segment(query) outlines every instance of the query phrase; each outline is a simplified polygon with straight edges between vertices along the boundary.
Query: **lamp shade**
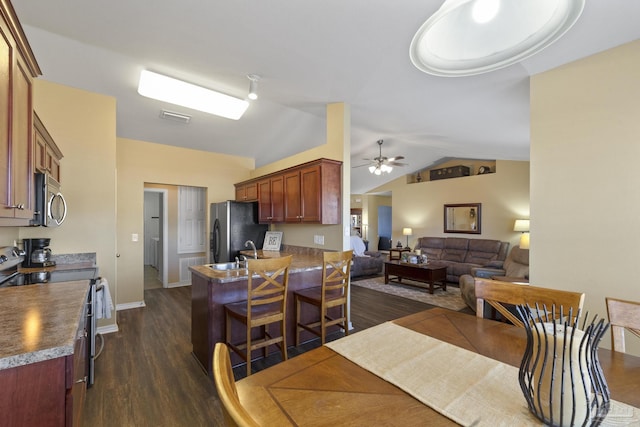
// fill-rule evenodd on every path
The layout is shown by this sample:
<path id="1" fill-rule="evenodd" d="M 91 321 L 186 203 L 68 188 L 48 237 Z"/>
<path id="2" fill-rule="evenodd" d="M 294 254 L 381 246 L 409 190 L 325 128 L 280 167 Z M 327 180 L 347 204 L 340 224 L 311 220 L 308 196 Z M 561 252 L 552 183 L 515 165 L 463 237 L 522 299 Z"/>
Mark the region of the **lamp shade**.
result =
<path id="1" fill-rule="evenodd" d="M 508 66 L 533 55 L 553 43 L 565 34 L 575 23 L 583 11 L 585 0 L 523 0 L 511 1 L 489 0 L 446 0 L 443 4 L 419 29 L 412 40 L 410 48 L 410 58 L 416 67 L 426 73 L 442 76 L 467 76 L 488 72 Z"/>
<path id="2" fill-rule="evenodd" d="M 513 230 L 517 232 L 529 232 L 530 222 L 530 220 L 526 219 L 517 219 L 515 222 Z"/>
<path id="3" fill-rule="evenodd" d="M 402 232 L 403 234 L 403 235 L 407 236 L 411 236 L 412 234 L 412 228 L 403 228 Z"/>

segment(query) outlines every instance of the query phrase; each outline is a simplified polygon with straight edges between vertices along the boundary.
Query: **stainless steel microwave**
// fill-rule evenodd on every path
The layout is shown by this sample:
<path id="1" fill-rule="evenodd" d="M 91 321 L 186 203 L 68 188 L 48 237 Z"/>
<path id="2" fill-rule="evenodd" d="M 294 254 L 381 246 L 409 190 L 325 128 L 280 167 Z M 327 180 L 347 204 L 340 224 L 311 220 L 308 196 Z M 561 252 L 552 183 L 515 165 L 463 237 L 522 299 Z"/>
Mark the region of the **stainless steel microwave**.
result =
<path id="1" fill-rule="evenodd" d="M 67 213 L 67 204 L 61 192 L 60 185 L 54 178 L 47 174 L 41 173 L 35 173 L 35 205 L 34 218 L 31 223 L 35 226 L 55 227 L 61 225 L 65 220 Z"/>

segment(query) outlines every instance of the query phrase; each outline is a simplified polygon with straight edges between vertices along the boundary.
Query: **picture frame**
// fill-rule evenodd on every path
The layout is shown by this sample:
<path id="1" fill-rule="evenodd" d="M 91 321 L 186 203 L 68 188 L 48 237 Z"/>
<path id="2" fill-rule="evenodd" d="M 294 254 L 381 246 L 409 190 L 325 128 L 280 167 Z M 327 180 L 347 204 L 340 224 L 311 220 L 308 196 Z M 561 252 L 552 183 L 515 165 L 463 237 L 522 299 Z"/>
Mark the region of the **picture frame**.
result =
<path id="1" fill-rule="evenodd" d="M 275 231 L 269 231 L 265 233 L 265 237 L 262 249 L 266 251 L 278 251 L 280 250 L 283 232 Z"/>

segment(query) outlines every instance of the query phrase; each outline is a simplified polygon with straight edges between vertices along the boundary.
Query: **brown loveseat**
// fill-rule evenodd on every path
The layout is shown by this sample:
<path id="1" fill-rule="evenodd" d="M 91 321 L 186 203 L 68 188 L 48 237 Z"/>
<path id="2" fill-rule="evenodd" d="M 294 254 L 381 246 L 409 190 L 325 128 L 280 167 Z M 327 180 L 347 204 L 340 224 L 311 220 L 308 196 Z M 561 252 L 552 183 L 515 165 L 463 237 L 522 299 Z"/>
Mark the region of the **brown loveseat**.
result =
<path id="1" fill-rule="evenodd" d="M 491 268 L 502 268 L 510 243 L 497 240 L 450 237 L 420 237 L 414 249 L 420 249 L 422 253 L 427 255 L 428 262 L 447 267 L 447 282 L 458 283 L 460 276 L 471 273 L 472 268 L 484 267 Z"/>

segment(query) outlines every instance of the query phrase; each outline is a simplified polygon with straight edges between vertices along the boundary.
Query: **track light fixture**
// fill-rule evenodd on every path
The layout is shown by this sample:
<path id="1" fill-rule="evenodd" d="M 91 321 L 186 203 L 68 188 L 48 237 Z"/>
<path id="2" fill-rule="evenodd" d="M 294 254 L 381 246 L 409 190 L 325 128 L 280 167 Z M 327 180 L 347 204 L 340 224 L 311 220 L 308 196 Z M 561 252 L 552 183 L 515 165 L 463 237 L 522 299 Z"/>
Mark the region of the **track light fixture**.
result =
<path id="1" fill-rule="evenodd" d="M 258 81 L 262 78 L 258 75 L 254 74 L 250 74 L 246 77 L 250 80 L 250 84 L 248 98 L 251 100 L 255 100 L 258 98 L 257 91 Z"/>

